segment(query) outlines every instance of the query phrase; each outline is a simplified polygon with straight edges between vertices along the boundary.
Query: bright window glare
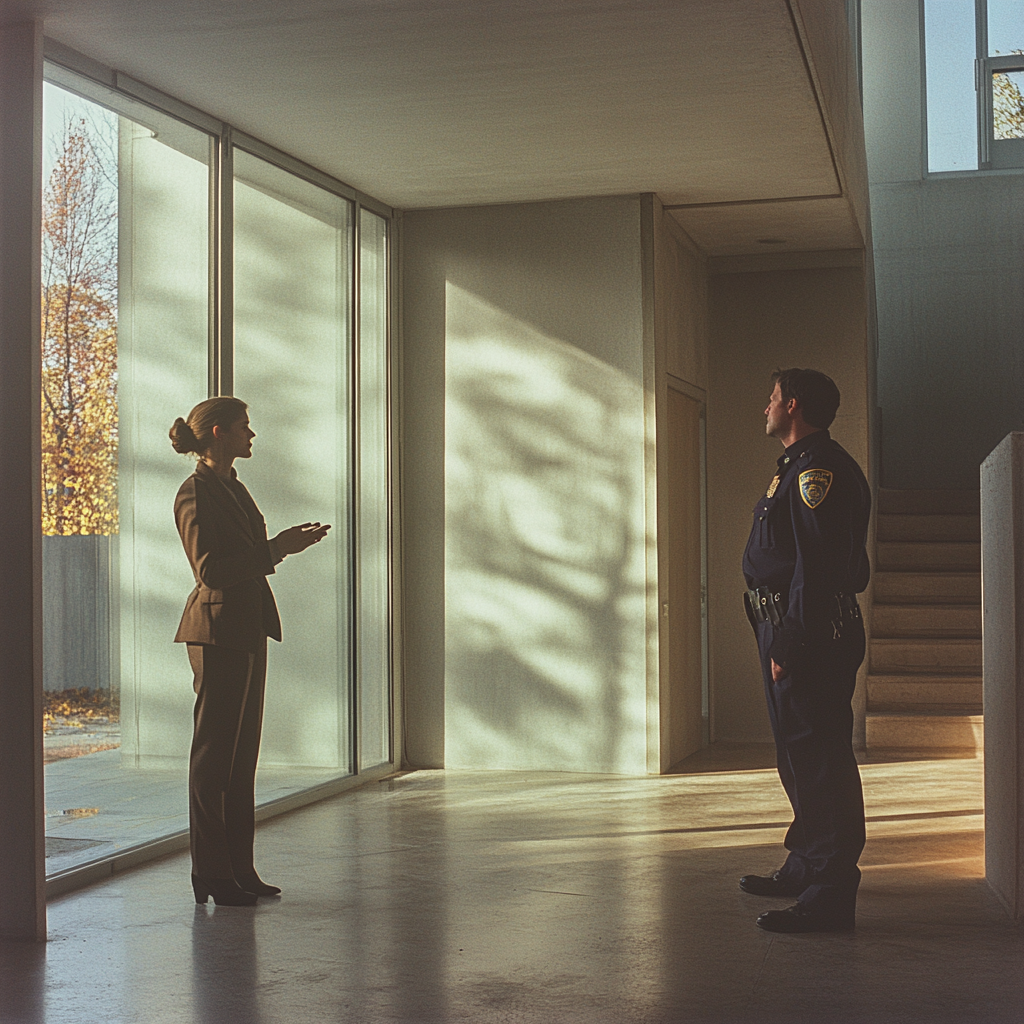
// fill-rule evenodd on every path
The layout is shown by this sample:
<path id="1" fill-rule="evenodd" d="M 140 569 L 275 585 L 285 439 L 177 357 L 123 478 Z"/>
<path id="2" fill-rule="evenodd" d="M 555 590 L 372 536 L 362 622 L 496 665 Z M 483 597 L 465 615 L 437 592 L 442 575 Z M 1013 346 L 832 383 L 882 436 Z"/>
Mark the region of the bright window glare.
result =
<path id="1" fill-rule="evenodd" d="M 977 170 L 977 115 L 974 82 L 974 64 L 976 53 L 974 0 L 924 0 L 927 106 L 928 170 L 933 171 Z"/>
<path id="2" fill-rule="evenodd" d="M 1024 0 L 988 0 L 988 52 L 989 56 L 1006 55 L 1024 50 Z"/>

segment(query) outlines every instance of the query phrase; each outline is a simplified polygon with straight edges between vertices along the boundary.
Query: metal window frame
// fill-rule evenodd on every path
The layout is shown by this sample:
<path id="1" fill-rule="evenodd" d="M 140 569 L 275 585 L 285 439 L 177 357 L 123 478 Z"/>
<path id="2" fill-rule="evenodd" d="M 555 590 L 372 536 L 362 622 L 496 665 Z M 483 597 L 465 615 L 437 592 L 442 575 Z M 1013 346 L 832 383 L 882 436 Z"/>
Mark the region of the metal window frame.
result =
<path id="1" fill-rule="evenodd" d="M 922 177 L 963 177 L 989 172 L 1024 171 L 1024 139 L 994 140 L 992 89 L 992 72 L 1007 70 L 1024 70 L 1024 55 L 990 56 L 988 52 L 988 0 L 975 0 L 975 29 L 976 51 L 974 78 L 976 95 L 978 168 L 934 172 L 929 169 L 929 136 L 927 112 L 927 55 L 925 33 L 925 0 L 919 0 L 918 6 L 920 34 L 920 70 L 922 137 Z"/>
<path id="2" fill-rule="evenodd" d="M 395 764 L 396 758 L 395 726 L 394 547 L 393 451 L 392 447 L 393 433 L 393 358 L 392 333 L 394 296 L 392 246 L 394 218 L 383 217 L 384 225 L 385 294 L 384 298 L 385 376 L 385 457 L 383 469 L 385 477 L 386 535 L 386 588 L 387 670 L 386 689 L 387 711 L 387 757 L 385 763 Z M 362 396 L 358 371 L 361 364 L 361 348 L 362 306 L 357 300 L 353 305 L 353 381 L 352 404 L 354 422 L 361 422 Z M 362 284 L 362 213 L 364 209 L 380 217 L 378 211 L 357 200 L 355 207 L 353 287 L 358 294 Z M 357 444 L 353 449 L 353 546 L 358 552 L 360 527 L 362 448 Z M 361 679 L 360 647 L 357 642 L 352 644 L 354 679 Z M 362 722 L 361 689 L 358 685 L 354 687 L 353 712 Z M 362 759 L 362 727 L 356 730 L 356 742 L 352 751 L 358 765 Z M 359 637 L 359 602 L 353 599 L 353 638 Z M 359 573 L 352 571 L 353 586 L 358 586 Z M 361 770 L 372 770 L 377 766 L 370 764 Z"/>
<path id="3" fill-rule="evenodd" d="M 233 253 L 234 152 L 236 148 L 351 203 L 349 284 L 352 300 L 349 324 L 352 340 L 348 365 L 349 437 L 348 450 L 349 492 L 348 669 L 352 682 L 349 697 L 350 731 L 347 740 L 350 777 L 380 774 L 381 764 L 361 769 L 361 707 L 358 668 L 358 563 L 360 431 L 359 417 L 360 349 L 360 215 L 363 208 L 385 220 L 385 373 L 385 457 L 387 520 L 387 635 L 388 765 L 395 765 L 397 753 L 395 730 L 395 633 L 393 445 L 394 390 L 393 331 L 395 301 L 393 251 L 396 211 L 390 206 L 307 163 L 192 106 L 51 39 L 44 39 L 44 79 L 145 125 L 145 110 L 152 109 L 205 133 L 211 140 L 210 178 L 209 395 L 232 394 L 234 380 Z"/>
<path id="4" fill-rule="evenodd" d="M 353 682 L 350 695 L 353 727 L 350 734 L 353 771 L 358 774 L 362 766 L 362 709 L 360 622 L 361 573 L 360 569 L 361 497 L 361 445 L 355 443 L 350 446 L 349 459 L 350 491 L 351 498 L 349 524 L 351 552 L 349 582 L 350 605 L 349 626 L 349 669 Z M 352 294 L 350 363 L 349 368 L 349 403 L 353 435 L 358 434 L 361 424 L 361 328 L 362 324 L 361 295 L 362 273 L 361 244 L 361 206 L 357 200 L 353 205 L 351 233 L 352 257 L 350 269 Z"/>
<path id="5" fill-rule="evenodd" d="M 976 85 L 979 114 L 979 169 L 988 170 L 1024 167 L 1024 139 L 995 139 L 993 77 L 996 73 L 1010 71 L 1024 71 L 1024 55 L 980 56 L 976 62 Z"/>

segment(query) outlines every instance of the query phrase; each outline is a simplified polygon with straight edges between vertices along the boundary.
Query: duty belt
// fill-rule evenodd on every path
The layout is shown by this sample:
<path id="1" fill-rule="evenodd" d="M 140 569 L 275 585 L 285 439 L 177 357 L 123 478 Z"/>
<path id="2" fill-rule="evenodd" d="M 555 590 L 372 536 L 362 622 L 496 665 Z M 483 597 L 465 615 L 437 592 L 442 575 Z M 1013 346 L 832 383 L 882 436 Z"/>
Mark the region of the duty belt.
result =
<path id="1" fill-rule="evenodd" d="M 753 622 L 758 623 L 769 621 L 774 625 L 781 626 L 787 606 L 785 593 L 765 587 L 746 590 L 744 595 L 749 614 Z M 838 592 L 832 596 L 833 603 L 831 622 L 834 632 L 833 640 L 841 637 L 844 624 L 862 618 L 856 595 L 842 592 Z"/>
<path id="2" fill-rule="evenodd" d="M 750 613 L 754 621 L 758 623 L 769 621 L 778 626 L 782 624 L 782 619 L 786 610 L 783 600 L 783 594 L 766 587 L 753 588 L 745 591 L 745 598 Z"/>

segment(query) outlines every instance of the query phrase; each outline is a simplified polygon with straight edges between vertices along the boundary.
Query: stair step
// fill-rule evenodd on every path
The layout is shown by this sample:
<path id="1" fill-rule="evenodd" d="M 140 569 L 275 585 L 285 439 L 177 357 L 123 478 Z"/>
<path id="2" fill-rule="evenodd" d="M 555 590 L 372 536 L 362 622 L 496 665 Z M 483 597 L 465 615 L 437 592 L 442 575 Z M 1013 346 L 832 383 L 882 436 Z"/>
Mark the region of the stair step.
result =
<path id="1" fill-rule="evenodd" d="M 925 712 L 902 713 L 898 712 L 868 712 L 866 719 L 866 737 L 868 750 L 876 754 L 886 751 L 940 754 L 944 752 L 961 754 L 983 750 L 984 737 L 983 716 Z"/>
<path id="2" fill-rule="evenodd" d="M 906 515 L 882 514 L 877 517 L 876 532 L 878 541 L 947 542 L 980 543 L 980 515 Z"/>
<path id="3" fill-rule="evenodd" d="M 876 567 L 880 570 L 891 571 L 980 572 L 981 560 L 980 543 L 895 542 L 878 542 L 877 547 Z"/>
<path id="4" fill-rule="evenodd" d="M 884 603 L 949 604 L 976 604 L 980 607 L 981 597 L 980 572 L 951 573 L 945 572 L 891 572 L 879 571 L 873 575 L 873 598 L 877 613 L 877 606 Z"/>
<path id="5" fill-rule="evenodd" d="M 901 715 L 934 714 L 957 716 L 971 716 L 983 714 L 983 706 L 977 702 L 956 702 L 942 703 L 928 702 L 922 703 L 911 701 L 887 701 L 870 704 L 867 710 L 869 714 L 897 714 Z"/>
<path id="6" fill-rule="evenodd" d="M 871 635 L 877 638 L 959 638 L 980 639 L 982 630 L 981 607 L 976 605 L 880 604 L 873 609 Z"/>
<path id="7" fill-rule="evenodd" d="M 916 675 L 872 675 L 866 678 L 867 703 L 869 710 L 877 710 L 894 705 L 914 705 L 920 707 L 928 707 L 934 705 L 961 705 L 971 707 L 971 713 L 981 713 L 983 689 L 981 676 L 924 674 Z"/>
<path id="8" fill-rule="evenodd" d="M 885 513 L 926 515 L 939 514 L 957 514 L 980 515 L 980 490 L 922 490 L 880 489 L 876 496 L 876 510 L 880 515 Z"/>
<path id="9" fill-rule="evenodd" d="M 980 640 L 968 639 L 890 639 L 873 637 L 870 642 L 869 666 L 872 674 L 897 674 L 960 673 L 980 676 L 982 663 L 982 644 Z"/>

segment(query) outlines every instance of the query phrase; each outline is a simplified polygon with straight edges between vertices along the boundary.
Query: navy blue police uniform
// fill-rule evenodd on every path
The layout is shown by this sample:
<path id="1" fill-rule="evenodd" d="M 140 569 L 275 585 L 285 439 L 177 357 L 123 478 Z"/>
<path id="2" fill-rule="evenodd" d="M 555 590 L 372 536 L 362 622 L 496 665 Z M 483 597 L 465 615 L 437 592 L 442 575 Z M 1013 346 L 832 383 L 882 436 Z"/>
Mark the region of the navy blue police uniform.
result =
<path id="1" fill-rule="evenodd" d="M 823 429 L 791 445 L 778 460 L 778 472 L 754 509 L 753 525 L 743 559 L 747 613 L 756 634 L 780 777 L 795 815 L 784 842 L 789 854 L 777 877 L 808 911 L 852 913 L 861 876 L 857 863 L 865 842 L 864 808 L 860 776 L 852 745 L 853 714 L 851 704 L 857 672 L 865 653 L 865 633 L 855 595 L 866 588 L 870 573 L 866 544 L 871 501 L 869 486 L 858 463 Z M 772 680 L 772 659 L 785 671 L 777 682 Z"/>

